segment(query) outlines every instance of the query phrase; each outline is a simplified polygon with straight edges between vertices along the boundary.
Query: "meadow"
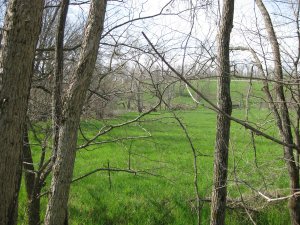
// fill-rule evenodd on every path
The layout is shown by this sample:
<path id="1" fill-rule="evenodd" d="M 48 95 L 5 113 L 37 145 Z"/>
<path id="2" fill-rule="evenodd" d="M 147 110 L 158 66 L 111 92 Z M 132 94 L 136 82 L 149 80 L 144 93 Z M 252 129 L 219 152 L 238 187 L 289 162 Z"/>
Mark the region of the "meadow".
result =
<path id="1" fill-rule="evenodd" d="M 151 224 L 155 225 L 164 224 L 196 224 L 196 207 L 194 186 L 193 153 L 184 131 L 174 117 L 174 113 L 182 121 L 197 151 L 198 177 L 198 182 L 200 194 L 203 199 L 201 212 L 202 224 L 208 224 L 210 215 L 209 200 L 211 194 L 213 175 L 213 162 L 216 120 L 216 113 L 206 107 L 205 103 L 191 109 L 179 110 L 171 112 L 167 110 L 160 110 L 147 115 L 137 122 L 124 126 L 116 128 L 97 139 L 98 143 L 82 149 L 78 149 L 74 174 L 74 179 L 97 169 L 100 170 L 72 184 L 69 203 L 69 210 L 70 224 L 101 224 L 105 225 L 114 224 Z M 263 138 L 257 137 L 252 138 L 251 132 L 238 124 L 232 123 L 229 158 L 228 199 L 236 201 L 244 200 L 245 204 L 229 204 L 226 219 L 226 224 L 252 224 L 247 213 L 251 215 L 257 224 L 289 224 L 287 202 L 281 202 L 269 204 L 257 195 L 258 190 L 271 195 L 283 195 L 288 194 L 288 179 L 283 157 L 282 147 Z M 274 123 L 268 109 L 262 106 L 260 99 L 261 95 L 261 83 L 254 83 L 251 91 L 250 106 L 248 113 L 248 119 L 269 134 L 278 136 Z M 85 139 L 91 138 L 105 125 L 122 123 L 135 118 L 140 114 L 133 112 L 128 112 L 113 118 L 103 120 L 83 119 L 81 125 L 83 135 L 79 134 L 79 146 L 85 143 Z M 235 117 L 245 119 L 245 98 L 249 85 L 245 82 L 232 82 L 232 101 L 241 104 L 232 112 Z M 26 213 L 26 192 L 23 184 L 20 196 L 20 206 L 19 210 L 20 224 L 25 223 Z M 201 83 L 200 89 L 215 102 L 216 84 L 215 80 L 208 83 Z M 174 104 L 195 105 L 187 93 L 174 99 Z M 39 159 L 40 149 L 33 146 L 34 159 Z M 46 202 L 46 197 L 42 197 L 42 212 L 45 212 Z M 115 172 L 102 169 L 109 168 L 121 169 Z M 50 182 L 49 178 L 44 189 L 46 190 Z M 45 124 L 40 124 L 36 126 L 45 126 Z"/>

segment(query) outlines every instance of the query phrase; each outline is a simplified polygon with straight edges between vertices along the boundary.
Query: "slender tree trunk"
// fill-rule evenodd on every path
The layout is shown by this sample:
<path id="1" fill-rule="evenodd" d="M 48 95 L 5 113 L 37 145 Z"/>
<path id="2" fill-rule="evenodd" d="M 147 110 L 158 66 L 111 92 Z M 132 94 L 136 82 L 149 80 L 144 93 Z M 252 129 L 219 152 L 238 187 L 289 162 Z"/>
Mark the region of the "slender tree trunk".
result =
<path id="1" fill-rule="evenodd" d="M 39 196 L 41 189 L 41 185 L 39 185 L 39 175 L 38 177 L 36 173 L 34 173 L 35 169 L 33 163 L 33 162 L 30 145 L 29 143 L 28 130 L 26 124 L 25 127 L 24 135 L 23 156 L 23 166 L 25 174 L 25 186 L 27 194 L 27 201 L 28 225 L 36 225 L 40 223 L 40 200 L 38 196 Z"/>
<path id="2" fill-rule="evenodd" d="M 143 99 L 142 99 L 143 97 L 141 91 L 142 93 L 141 82 L 139 80 L 135 82 L 136 88 L 137 93 L 136 94 L 137 108 L 139 113 L 142 113 L 143 111 Z"/>
<path id="3" fill-rule="evenodd" d="M 293 145 L 293 138 L 291 128 L 291 123 L 289 115 L 289 111 L 285 97 L 284 90 L 283 86 L 281 82 L 283 79 L 283 75 L 279 44 L 274 30 L 270 16 L 262 0 L 256 0 L 256 4 L 258 7 L 263 17 L 266 28 L 268 35 L 269 40 L 271 44 L 274 60 L 274 71 L 276 80 L 279 81 L 276 85 L 275 90 L 277 96 L 277 100 L 279 107 L 281 121 L 280 127 L 281 125 L 280 133 L 282 138 L 284 142 Z M 293 148 L 288 147 L 284 147 L 284 156 L 288 170 L 289 175 L 290 179 L 290 183 L 291 195 L 299 190 L 299 171 L 295 162 L 295 156 L 294 158 Z M 289 205 L 291 220 L 292 225 L 300 225 L 300 196 L 295 196 L 290 199 Z"/>
<path id="4" fill-rule="evenodd" d="M 62 99 L 62 86 L 63 80 L 64 58 L 63 48 L 64 44 L 64 36 L 67 14 L 69 6 L 69 0 L 62 0 L 60 6 L 60 14 L 59 19 L 56 36 L 55 57 L 54 78 L 54 82 L 52 98 L 52 110 L 53 136 L 52 159 L 49 169 L 52 169 L 52 167 L 55 162 L 58 148 L 59 136 L 59 130 L 62 123 L 63 106 Z M 65 217 L 65 221 L 64 225 L 68 223 L 68 213 L 66 213 Z"/>
<path id="5" fill-rule="evenodd" d="M 74 80 L 68 94 L 65 106 L 62 122 L 59 131 L 59 137 L 57 155 L 53 170 L 53 176 L 51 184 L 51 188 L 45 221 L 45 225 L 60 225 L 64 224 L 67 212 L 67 206 L 71 182 L 73 171 L 76 152 L 77 136 L 81 113 L 87 90 L 90 84 L 97 56 L 101 33 L 102 33 L 107 1 L 105 0 L 92 0 L 87 24 L 80 57 L 77 67 L 74 73 Z"/>
<path id="6" fill-rule="evenodd" d="M 40 201 L 39 196 L 34 196 L 33 199 L 32 197 L 28 203 L 28 210 L 27 208 L 28 216 L 28 225 L 36 225 L 41 224 L 40 217 Z M 36 193 L 40 193 L 42 191 L 38 189 Z"/>
<path id="7" fill-rule="evenodd" d="M 62 99 L 62 89 L 64 61 L 63 53 L 64 37 L 65 27 L 67 15 L 69 4 L 69 0 L 62 0 L 60 7 L 60 13 L 57 31 L 56 35 L 55 58 L 54 78 L 54 82 L 52 98 L 52 107 L 53 139 L 53 145 L 52 162 L 56 161 L 55 160 L 58 146 L 59 134 L 59 128 L 61 124 L 62 118 L 62 112 L 63 108 Z"/>
<path id="8" fill-rule="evenodd" d="M 294 62 L 295 71 L 294 72 L 296 78 L 298 75 L 298 66 L 300 59 L 300 25 L 299 21 L 300 11 L 300 0 L 298 0 L 298 2 L 297 9 L 295 13 L 296 27 L 297 32 L 298 48 L 298 53 L 297 57 Z M 296 109 L 297 114 L 296 119 L 295 136 L 296 142 L 296 144 L 299 148 L 300 144 L 300 126 L 299 128 L 300 122 L 300 108 L 299 104 L 297 104 Z M 297 86 L 296 97 L 295 97 L 297 102 L 300 102 L 300 83 L 298 79 L 297 81 Z M 298 168 L 298 172 L 300 168 L 299 162 L 300 164 L 300 150 L 297 150 L 296 157 L 296 164 Z"/>
<path id="9" fill-rule="evenodd" d="M 43 0 L 10 0 L 8 3 L 3 32 L 3 44 L 1 54 L 1 64 L 3 67 L 0 95 L 0 183 L 0 197 L 1 201 L 0 208 L 0 224 L 16 224 L 18 199 L 18 193 L 20 185 L 22 166 L 23 135 L 29 95 L 35 50 L 39 35 L 44 2 Z"/>
<path id="10" fill-rule="evenodd" d="M 225 215 L 227 191 L 227 179 L 228 159 L 228 155 L 230 131 L 230 119 L 221 113 L 219 113 L 217 117 L 217 128 L 215 148 L 214 171 L 214 178 L 211 209 L 211 225 L 223 225 L 225 222 Z M 231 116 L 232 106 L 230 94 L 230 60 L 229 55 L 230 35 L 233 24 L 234 4 L 234 0 L 224 0 L 223 5 L 223 12 L 218 37 L 218 63 L 219 69 L 218 74 L 219 78 L 218 83 L 218 105 L 221 110 Z"/>
<path id="11" fill-rule="evenodd" d="M 41 223 L 40 214 L 40 196 L 39 198 L 42 189 L 42 185 L 41 185 L 39 177 L 36 177 L 33 185 L 33 189 L 31 194 L 28 198 L 27 210 L 28 214 L 28 225 L 36 225 Z"/>
<path id="12" fill-rule="evenodd" d="M 32 156 L 29 142 L 28 129 L 26 125 L 25 124 L 24 135 L 24 139 L 23 152 L 23 163 L 25 178 L 25 186 L 27 194 L 27 196 L 31 196 L 33 192 L 35 179 L 35 173 L 34 175 L 35 168 L 34 168 Z"/>

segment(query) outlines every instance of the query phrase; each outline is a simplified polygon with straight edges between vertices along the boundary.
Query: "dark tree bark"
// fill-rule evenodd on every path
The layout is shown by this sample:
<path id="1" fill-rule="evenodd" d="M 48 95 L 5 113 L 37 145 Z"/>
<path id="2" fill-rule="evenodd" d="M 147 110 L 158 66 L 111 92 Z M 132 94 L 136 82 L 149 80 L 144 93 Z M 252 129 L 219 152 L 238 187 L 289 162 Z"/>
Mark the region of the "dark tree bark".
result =
<path id="1" fill-rule="evenodd" d="M 60 7 L 60 13 L 57 31 L 56 35 L 55 58 L 54 78 L 54 82 L 52 98 L 52 102 L 53 138 L 53 150 L 52 157 L 53 163 L 55 160 L 58 146 L 59 134 L 59 128 L 61 124 L 62 118 L 63 103 L 62 102 L 62 90 L 64 59 L 63 52 L 65 27 L 67 15 L 69 4 L 69 0 L 62 0 Z"/>
<path id="2" fill-rule="evenodd" d="M 82 49 L 77 67 L 73 75 L 73 82 L 69 90 L 65 105 L 63 117 L 59 131 L 59 135 L 57 155 L 53 170 L 53 175 L 50 192 L 45 221 L 45 225 L 60 225 L 64 224 L 67 212 L 67 206 L 75 159 L 76 152 L 77 136 L 81 113 L 87 91 L 90 84 L 97 56 L 101 34 L 103 30 L 103 26 L 107 1 L 105 0 L 92 0 L 87 24 L 85 31 L 84 39 L 82 45 Z"/>
<path id="3" fill-rule="evenodd" d="M 24 136 L 23 155 L 23 166 L 25 174 L 25 186 L 27 194 L 27 205 L 28 221 L 28 225 L 35 225 L 40 224 L 40 202 L 39 195 L 41 191 L 42 185 L 40 182 L 40 172 L 34 173 L 35 169 L 33 163 L 33 161 L 31 151 L 28 134 L 28 130 L 26 124 L 25 127 Z"/>
<path id="4" fill-rule="evenodd" d="M 277 100 L 280 114 L 280 121 L 277 122 L 282 139 L 285 143 L 293 145 L 293 139 L 291 127 L 291 123 L 289 115 L 289 112 L 285 96 L 283 85 L 281 81 L 283 80 L 283 75 L 281 59 L 279 44 L 273 26 L 272 21 L 268 12 L 262 0 L 256 0 L 256 4 L 258 7 L 263 17 L 269 40 L 271 44 L 274 61 L 274 69 L 275 79 L 280 82 L 276 83 L 275 91 L 277 96 Z M 294 158 L 293 148 L 289 147 L 284 147 L 284 156 L 288 170 L 289 175 L 290 179 L 290 183 L 291 195 L 300 190 L 299 189 L 299 171 L 297 166 L 295 162 L 295 156 Z M 291 224 L 296 225 L 300 224 L 300 196 L 295 196 L 290 199 L 289 205 L 291 220 Z"/>
<path id="5" fill-rule="evenodd" d="M 3 32 L 3 42 L 1 54 L 1 64 L 3 68 L 0 95 L 0 183 L 0 197 L 1 201 L 0 208 L 0 224 L 16 224 L 18 198 L 22 169 L 22 160 L 23 138 L 24 126 L 27 109 L 35 51 L 39 35 L 44 2 L 43 0 L 10 0 L 8 3 Z"/>
<path id="6" fill-rule="evenodd" d="M 222 113 L 218 113 L 217 120 L 217 128 L 215 148 L 214 171 L 214 178 L 211 207 L 211 225 L 223 225 L 225 222 L 225 215 L 227 191 L 227 179 L 228 159 L 228 155 L 230 132 L 230 118 Z M 233 24 L 234 4 L 234 0 L 224 0 L 220 27 L 218 37 L 218 77 L 218 107 L 228 115 L 231 115 L 232 109 L 232 104 L 230 94 L 230 60 L 229 55 L 230 35 Z"/>

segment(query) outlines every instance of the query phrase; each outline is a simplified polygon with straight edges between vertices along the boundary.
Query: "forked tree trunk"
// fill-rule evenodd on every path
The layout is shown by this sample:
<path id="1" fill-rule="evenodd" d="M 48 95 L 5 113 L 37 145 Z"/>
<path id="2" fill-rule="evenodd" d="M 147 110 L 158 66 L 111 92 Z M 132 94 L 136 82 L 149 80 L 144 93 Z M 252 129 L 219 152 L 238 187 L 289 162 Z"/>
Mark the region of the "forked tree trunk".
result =
<path id="1" fill-rule="evenodd" d="M 27 110 L 35 50 L 39 35 L 44 2 L 43 0 L 10 0 L 8 3 L 3 32 L 3 42 L 1 54 L 1 63 L 3 70 L 0 94 L 0 182 L 0 224 L 16 224 L 17 213 L 18 195 L 20 184 L 22 168 L 22 160 L 23 134 L 26 114 Z"/>
<path id="2" fill-rule="evenodd" d="M 256 4 L 258 7 L 263 17 L 268 36 L 272 49 L 274 60 L 274 67 L 275 79 L 280 82 L 276 83 L 275 91 L 277 96 L 277 100 L 279 108 L 280 116 L 281 121 L 279 121 L 279 130 L 282 138 L 284 142 L 288 144 L 293 145 L 293 138 L 291 128 L 291 123 L 289 115 L 289 112 L 282 83 L 283 77 L 282 65 L 281 61 L 280 50 L 277 37 L 276 36 L 270 16 L 262 0 L 256 0 Z M 291 195 L 300 190 L 299 189 L 299 171 L 295 162 L 293 148 L 288 147 L 284 147 L 284 156 L 288 170 L 289 178 L 290 176 L 290 183 Z M 292 225 L 300 225 L 300 197 L 298 196 L 290 198 L 289 207 Z"/>
<path id="3" fill-rule="evenodd" d="M 35 225 L 40 224 L 40 196 L 42 189 L 44 181 L 50 172 L 52 166 L 55 160 L 57 146 L 58 134 L 58 128 L 60 124 L 62 112 L 61 91 L 62 82 L 63 60 L 63 50 L 64 30 L 66 18 L 69 2 L 69 0 L 62 0 L 59 8 L 60 10 L 60 14 L 57 31 L 56 38 L 56 53 L 55 58 L 56 62 L 54 75 L 55 79 L 53 91 L 53 150 L 51 163 L 47 167 L 42 170 L 44 157 L 41 156 L 38 169 L 34 167 L 31 151 L 28 135 L 28 130 L 26 126 L 24 134 L 23 159 L 23 167 L 25 170 L 25 184 L 27 195 L 27 209 L 28 225 Z M 50 23 L 51 24 L 53 23 L 59 10 L 57 10 L 54 15 Z"/>
<path id="4" fill-rule="evenodd" d="M 53 170 L 53 175 L 50 192 L 45 221 L 46 225 L 63 225 L 67 214 L 67 207 L 71 181 L 72 177 L 76 152 L 77 136 L 81 113 L 87 91 L 90 84 L 97 56 L 101 33 L 102 33 L 107 1 L 105 0 L 92 0 L 91 3 L 89 15 L 87 23 L 79 61 L 73 76 L 73 82 L 68 92 L 62 122 L 59 131 L 59 137 L 57 155 Z"/>
<path id="5" fill-rule="evenodd" d="M 211 218 L 210 225 L 223 225 L 225 222 L 225 215 L 227 192 L 227 179 L 228 157 L 230 130 L 230 119 L 221 113 L 218 113 L 217 120 L 217 128 L 215 148 L 214 169 L 214 178 L 211 207 Z M 232 104 L 230 94 L 230 60 L 229 55 L 230 35 L 233 24 L 234 4 L 234 0 L 224 0 L 223 3 L 222 15 L 218 37 L 218 57 L 217 55 L 218 63 L 218 105 L 221 110 L 231 116 L 232 108 Z"/>

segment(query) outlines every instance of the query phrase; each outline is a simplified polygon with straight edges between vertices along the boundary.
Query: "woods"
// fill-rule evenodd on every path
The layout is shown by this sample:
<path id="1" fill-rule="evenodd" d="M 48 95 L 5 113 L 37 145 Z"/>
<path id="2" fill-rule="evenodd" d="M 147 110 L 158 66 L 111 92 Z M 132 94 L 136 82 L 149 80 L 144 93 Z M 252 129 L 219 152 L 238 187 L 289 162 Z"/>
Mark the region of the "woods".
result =
<path id="1" fill-rule="evenodd" d="M 299 1 L 198 1 L 163 0 L 159 2 L 126 0 L 122 1 L 92 0 L 88 1 L 66 0 L 24 1 L 8 0 L 0 3 L 0 135 L 0 224 L 180 224 L 279 224 L 290 223 L 294 225 L 300 224 L 299 158 L 300 144 L 300 88 L 298 67 L 300 56 Z"/>

